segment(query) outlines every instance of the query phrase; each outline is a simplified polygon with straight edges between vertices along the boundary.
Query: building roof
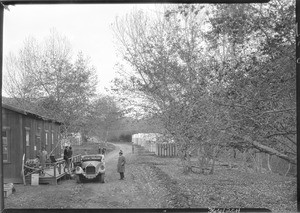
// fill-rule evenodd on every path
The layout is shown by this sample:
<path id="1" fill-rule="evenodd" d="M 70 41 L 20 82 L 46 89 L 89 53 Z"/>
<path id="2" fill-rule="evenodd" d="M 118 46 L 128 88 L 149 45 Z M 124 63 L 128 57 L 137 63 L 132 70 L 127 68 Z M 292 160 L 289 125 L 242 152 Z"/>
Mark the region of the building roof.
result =
<path id="1" fill-rule="evenodd" d="M 44 115 L 42 115 L 38 113 L 33 111 L 34 109 L 34 107 L 29 107 L 33 105 L 31 104 L 33 103 L 23 104 L 21 108 L 20 103 L 19 101 L 13 98 L 3 97 L 2 98 L 2 108 L 4 108 L 24 115 L 28 115 L 42 120 L 49 121 L 57 123 L 62 124 L 62 122 L 48 117 Z"/>

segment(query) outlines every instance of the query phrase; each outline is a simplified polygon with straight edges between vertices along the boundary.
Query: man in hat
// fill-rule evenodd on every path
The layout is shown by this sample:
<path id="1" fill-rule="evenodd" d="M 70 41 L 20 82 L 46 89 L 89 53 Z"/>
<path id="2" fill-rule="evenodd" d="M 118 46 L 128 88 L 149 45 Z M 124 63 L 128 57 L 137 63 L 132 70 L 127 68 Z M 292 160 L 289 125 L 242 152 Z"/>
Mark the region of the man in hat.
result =
<path id="1" fill-rule="evenodd" d="M 120 180 L 123 180 L 124 179 L 125 165 L 126 161 L 124 156 L 123 155 L 122 149 L 121 151 L 120 149 L 119 155 L 117 167 L 117 172 L 120 173 Z"/>

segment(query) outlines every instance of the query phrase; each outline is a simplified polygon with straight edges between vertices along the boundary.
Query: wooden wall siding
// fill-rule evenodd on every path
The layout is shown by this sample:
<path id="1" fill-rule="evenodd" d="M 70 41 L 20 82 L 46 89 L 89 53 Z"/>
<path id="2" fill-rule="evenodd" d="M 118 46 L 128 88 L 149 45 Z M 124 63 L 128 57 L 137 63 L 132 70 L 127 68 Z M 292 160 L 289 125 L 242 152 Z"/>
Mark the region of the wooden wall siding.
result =
<path id="1" fill-rule="evenodd" d="M 7 109 L 3 109 L 5 110 L 1 112 L 6 116 L 3 116 L 3 126 L 10 127 L 10 138 L 8 142 L 9 146 L 10 158 L 10 162 L 4 162 L 3 173 L 4 171 L 4 178 L 9 177 L 13 177 L 20 176 L 21 171 L 21 167 L 20 162 L 21 164 L 22 160 L 23 145 L 20 144 L 21 135 L 21 131 L 20 124 L 22 124 L 22 116 L 21 116 L 13 111 Z"/>
<path id="2" fill-rule="evenodd" d="M 26 153 L 26 128 L 30 129 L 29 138 L 29 156 L 26 156 L 26 159 L 31 158 L 31 159 L 36 157 L 41 149 L 45 144 L 45 126 L 48 131 L 48 143 L 47 150 L 49 154 L 58 142 L 59 128 L 59 124 L 51 121 L 47 121 L 39 119 L 31 115 L 25 115 L 10 109 L 2 108 L 2 121 L 3 127 L 9 127 L 9 141 L 8 139 L 9 146 L 10 158 L 10 162 L 4 162 L 4 168 L 3 166 L 4 176 L 5 180 L 9 180 L 13 182 L 17 183 L 22 181 L 21 175 L 22 159 L 24 153 Z M 60 157 L 61 150 L 59 145 L 53 153 L 56 157 Z M 55 140 L 53 146 L 51 142 L 52 137 L 52 131 L 53 131 Z M 36 140 L 40 137 L 40 142 Z M 34 150 L 34 146 L 36 146 L 36 151 Z M 37 128 L 40 127 L 40 130 Z"/>
<path id="3" fill-rule="evenodd" d="M 34 119 L 32 118 L 27 118 L 28 122 L 28 126 L 30 127 L 30 157 L 28 158 L 32 159 L 36 157 L 35 150 L 34 152 L 34 147 L 36 143 L 36 135 L 35 137 L 36 131 L 36 126 L 35 126 L 36 124 Z"/>

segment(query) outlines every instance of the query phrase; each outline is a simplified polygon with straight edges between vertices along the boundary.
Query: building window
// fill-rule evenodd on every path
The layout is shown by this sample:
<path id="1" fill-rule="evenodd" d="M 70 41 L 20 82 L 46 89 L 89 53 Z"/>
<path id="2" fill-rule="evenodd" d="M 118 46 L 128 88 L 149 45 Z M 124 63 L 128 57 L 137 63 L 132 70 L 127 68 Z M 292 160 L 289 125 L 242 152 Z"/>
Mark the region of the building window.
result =
<path id="1" fill-rule="evenodd" d="M 41 134 L 41 127 L 39 126 L 38 125 L 36 135 L 40 136 Z"/>
<path id="2" fill-rule="evenodd" d="M 3 149 L 3 162 L 10 162 L 10 142 L 9 137 L 10 129 L 4 127 L 2 131 L 2 135 Z"/>
<path id="3" fill-rule="evenodd" d="M 54 143 L 54 132 L 52 132 L 51 142 L 53 146 Z"/>
<path id="4" fill-rule="evenodd" d="M 34 149 L 34 155 L 37 156 L 38 155 L 38 151 L 41 150 L 41 137 L 38 135 L 36 135 L 36 137 Z"/>
<path id="5" fill-rule="evenodd" d="M 48 131 L 46 131 L 45 134 L 45 145 L 48 145 Z"/>
<path id="6" fill-rule="evenodd" d="M 26 128 L 25 132 L 26 130 L 25 142 L 26 140 L 26 145 L 27 147 L 30 146 L 30 129 L 28 128 Z"/>

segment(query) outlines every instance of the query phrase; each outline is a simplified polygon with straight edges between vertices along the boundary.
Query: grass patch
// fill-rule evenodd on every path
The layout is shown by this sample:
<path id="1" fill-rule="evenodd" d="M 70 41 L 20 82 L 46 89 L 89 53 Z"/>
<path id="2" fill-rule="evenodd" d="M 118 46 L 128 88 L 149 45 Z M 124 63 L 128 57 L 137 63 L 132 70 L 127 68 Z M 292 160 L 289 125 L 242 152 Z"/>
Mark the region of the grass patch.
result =
<path id="1" fill-rule="evenodd" d="M 188 174 L 184 174 L 178 158 L 164 158 L 152 156 L 140 156 L 143 163 L 147 163 L 153 167 L 156 167 L 157 173 L 163 183 L 168 185 L 172 194 L 176 197 L 181 197 L 185 199 L 176 199 L 175 203 L 177 207 L 188 206 L 191 208 L 265 208 L 269 209 L 273 212 L 294 212 L 297 210 L 296 193 L 296 177 L 286 177 L 275 174 L 245 172 L 238 169 L 231 169 L 221 166 L 216 166 L 214 174 L 210 175 L 197 174 L 193 173 Z"/>

